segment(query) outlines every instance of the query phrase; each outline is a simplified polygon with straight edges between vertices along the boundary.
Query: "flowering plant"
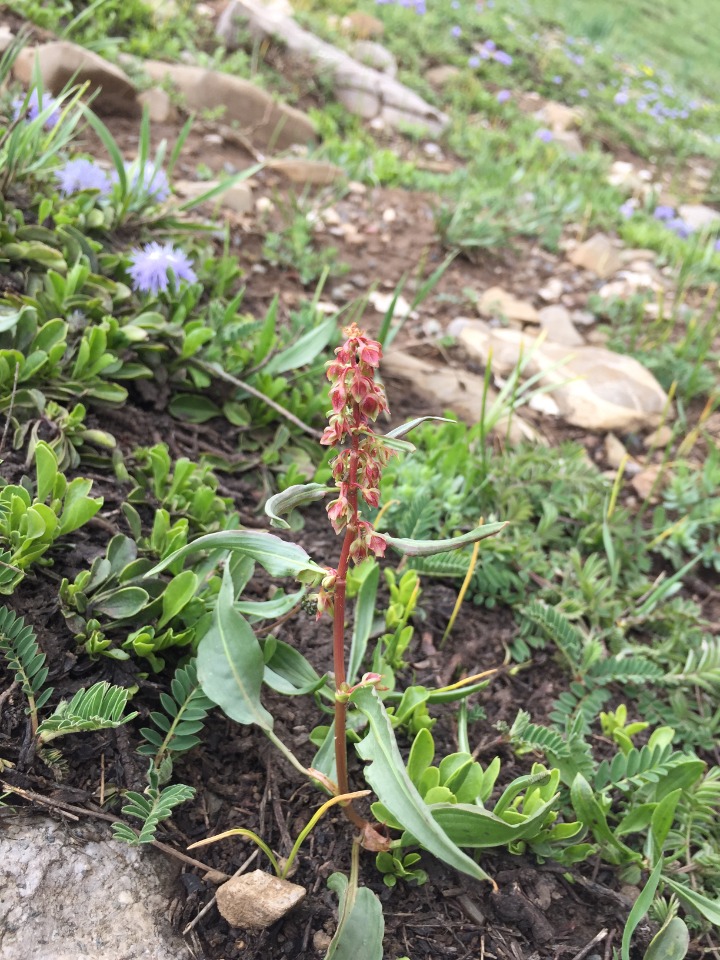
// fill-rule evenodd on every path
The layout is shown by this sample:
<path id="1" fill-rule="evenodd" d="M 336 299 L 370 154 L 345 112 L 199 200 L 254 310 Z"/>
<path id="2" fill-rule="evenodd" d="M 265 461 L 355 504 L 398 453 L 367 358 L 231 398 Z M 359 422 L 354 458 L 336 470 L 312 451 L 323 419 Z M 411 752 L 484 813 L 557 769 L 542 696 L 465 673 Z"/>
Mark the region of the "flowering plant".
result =
<path id="1" fill-rule="evenodd" d="M 345 647 L 347 586 L 350 564 L 374 564 L 389 548 L 406 555 L 428 555 L 448 551 L 499 533 L 504 523 L 490 523 L 448 540 L 418 541 L 380 533 L 362 513 L 363 507 L 378 508 L 381 473 L 392 454 L 415 450 L 403 436 L 428 417 L 418 418 L 382 435 L 373 426 L 388 407 L 384 390 L 375 377 L 382 357 L 382 347 L 353 324 L 344 331 L 345 339 L 327 366 L 332 408 L 320 443 L 338 448 L 330 465 L 334 487 L 314 483 L 293 486 L 267 500 L 265 511 L 273 526 L 290 529 L 282 514 L 333 493 L 327 512 L 333 528 L 343 539 L 336 567 L 320 566 L 300 547 L 265 532 L 242 530 L 209 534 L 168 556 L 144 576 L 152 577 L 196 550 L 231 550 L 263 565 L 273 576 L 292 575 L 319 591 L 311 596 L 317 620 L 327 613 L 333 620 L 333 676 L 322 678 L 296 649 L 272 637 L 262 645 L 235 603 L 237 573 L 226 564 L 212 624 L 198 646 L 197 677 L 205 695 L 239 723 L 256 724 L 297 770 L 330 795 L 359 831 L 354 842 L 352 884 L 357 885 L 357 852 L 360 846 L 378 852 L 402 847 L 403 842 L 421 846 L 479 881 L 491 879 L 462 846 L 494 846 L 508 843 L 521 826 L 525 837 L 542 828 L 555 797 L 533 810 L 532 816 L 509 819 L 488 810 L 479 803 L 429 802 L 412 780 L 395 740 L 395 729 L 403 724 L 414 732 L 427 726 L 427 705 L 462 700 L 486 685 L 490 670 L 435 691 L 416 685 L 403 692 L 392 690 L 392 656 L 374 652 L 371 669 L 358 676 L 375 610 L 375 590 L 360 590 L 356 604 L 353 644 L 347 664 Z M 306 767 L 275 734 L 273 716 L 260 700 L 263 684 L 288 695 L 310 693 L 333 702 L 334 719 L 310 767 Z M 374 824 L 352 805 L 354 800 L 370 791 L 350 792 L 346 733 L 349 710 L 354 714 L 353 728 L 363 736 L 354 748 L 366 764 L 363 776 L 378 798 L 371 806 Z M 465 794 L 474 801 L 484 776 L 470 754 L 453 754 L 454 769 L 472 773 L 472 787 Z M 369 624 L 360 654 L 356 647 L 357 623 Z M 363 899 L 368 915 L 381 907 L 367 890 Z M 390 840 L 386 828 L 403 831 L 403 840 Z M 234 831 L 255 840 L 264 850 L 263 841 L 242 828 Z M 517 781 L 514 796 L 536 782 Z M 415 726 L 409 722 L 417 710 L 423 715 Z M 324 802 L 311 824 L 332 804 Z M 549 773 L 534 778 L 545 783 Z"/>

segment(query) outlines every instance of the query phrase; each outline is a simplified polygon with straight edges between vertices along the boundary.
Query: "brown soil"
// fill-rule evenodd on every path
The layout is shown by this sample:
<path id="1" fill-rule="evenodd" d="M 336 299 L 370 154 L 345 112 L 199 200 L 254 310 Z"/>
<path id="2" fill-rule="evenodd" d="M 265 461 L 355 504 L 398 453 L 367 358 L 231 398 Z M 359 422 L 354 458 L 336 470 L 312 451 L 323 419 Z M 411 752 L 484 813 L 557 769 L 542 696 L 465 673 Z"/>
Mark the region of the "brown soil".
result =
<path id="1" fill-rule="evenodd" d="M 498 892 L 455 873 L 426 855 L 427 885 L 386 889 L 368 854 L 362 859 L 362 882 L 379 894 L 386 914 L 385 957 L 515 960 L 585 956 L 584 948 L 605 929 L 607 935 L 588 951 L 591 958 L 610 958 L 619 941 L 629 905 L 612 871 L 594 860 L 573 871 L 526 857 L 489 852 L 481 862 L 498 883 Z M 94 472 L 95 490 L 106 498 L 100 518 L 79 530 L 71 549 L 55 550 L 52 567 L 34 569 L 8 603 L 31 623 L 48 658 L 55 702 L 100 679 L 140 687 L 133 704 L 142 717 L 125 729 L 73 738 L 62 744 L 69 771 L 61 783 L 29 750 L 28 722 L 17 689 L 1 702 L 0 757 L 17 765 L 3 774 L 7 782 L 54 800 L 83 807 L 92 818 L 113 790 L 142 789 L 146 763 L 135 752 L 142 727 L 170 673 L 144 675 L 145 665 L 101 659 L 93 663 L 78 650 L 58 607 L 59 577 L 73 577 L 104 549 L 111 533 L 125 529 L 119 508 L 125 492 L 110 473 Z M 253 829 L 283 856 L 317 804 L 318 795 L 270 749 L 260 732 L 234 724 L 215 711 L 207 724 L 203 744 L 177 763 L 174 777 L 197 788 L 196 800 L 180 808 L 170 825 L 161 830 L 162 840 L 181 852 L 192 842 L 239 825 Z M 328 281 L 326 295 L 339 305 L 366 294 L 374 283 L 387 291 L 423 260 L 426 275 L 446 256 L 434 230 L 432 197 L 395 190 L 378 189 L 325 196 L 319 206 L 332 202 L 341 223 L 356 227 L 344 236 L 318 233 L 319 243 L 337 245 L 345 273 Z M 342 814 L 331 812 L 321 822 L 303 848 L 295 881 L 306 886 L 309 895 L 297 911 L 262 934 L 232 929 L 211 908 L 187 935 L 198 956 L 213 960 L 316 960 L 334 929 L 336 904 L 325 883 L 334 870 L 348 871 L 351 831 Z M 464 605 L 446 651 L 437 649 L 457 596 L 452 587 L 427 581 L 405 679 L 435 684 L 502 664 L 515 625 L 509 612 Z M 527 243 L 512 250 L 456 260 L 399 342 L 406 347 L 428 339 L 427 320 L 436 320 L 441 329 L 468 308 L 467 293 L 498 283 L 522 297 L 562 269 L 559 259 Z M 471 726 L 470 736 L 481 764 L 500 754 L 507 779 L 529 770 L 532 758 L 516 758 L 498 735 L 497 722 L 512 722 L 520 703 L 539 721 L 566 680 L 554 662 L 541 653 L 530 669 L 515 677 L 503 672 L 475 702 L 486 714 Z M 198 456 L 208 449 L 236 452 L 236 436 L 226 426 L 187 427 L 158 412 L 151 398 L 136 396 L 124 409 L 95 415 L 104 428 L 114 433 L 125 455 L 138 445 L 164 440 L 174 456 Z M 293 307 L 309 293 L 292 270 L 268 266 L 260 256 L 267 226 L 253 217 L 232 219 L 233 239 L 247 284 L 244 307 L 260 316 L 279 292 L 283 311 Z M 192 179 L 200 161 L 215 172 L 248 167 L 253 160 L 236 145 L 211 145 L 203 138 L 215 128 L 210 124 L 196 126 L 181 157 L 176 175 Z M 311 698 L 285 699 L 266 697 L 280 734 L 307 763 L 313 757 L 307 733 L 322 720 Z M 329 629 L 302 614 L 283 625 L 276 635 L 292 643 L 323 671 L 330 658 Z M 175 922 L 180 930 L 195 920 L 216 889 L 199 871 L 179 864 Z M 331 563 L 338 547 L 319 509 L 311 512 L 300 538 L 317 559 Z M 241 839 L 203 848 L 201 860 L 214 868 L 233 874 L 254 851 Z M 246 523 L 259 525 L 255 511 L 259 495 L 243 475 L 223 474 L 223 493 L 232 495 Z M 441 709 L 434 733 L 439 753 L 457 749 L 453 712 Z M 288 195 L 287 185 L 266 170 L 254 178 L 256 196 Z M 128 157 L 137 151 L 137 125 L 118 120 L 110 126 Z M 22 456 L 3 451 L 5 477 L 21 473 Z M 577 285 L 577 305 L 583 306 L 592 283 L 585 276 Z M 152 139 L 175 138 L 177 127 L 155 128 Z M 369 310 L 365 319 L 371 331 L 382 318 Z M 7 691 L 12 678 L 0 670 L 0 688 Z M 391 396 L 389 401 L 407 407 L 410 399 Z M 384 221 L 382 213 L 390 208 L 397 215 Z M 357 760 L 350 775 L 360 783 Z"/>
<path id="2" fill-rule="evenodd" d="M 602 928 L 610 930 L 616 944 L 628 906 L 611 871 L 594 862 L 583 866 L 584 876 L 569 884 L 565 869 L 500 852 L 484 855 L 482 865 L 498 882 L 498 892 L 449 870 L 426 854 L 422 859 L 430 881 L 421 887 L 385 888 L 369 854 L 364 854 L 361 881 L 380 895 L 386 915 L 386 957 L 489 957 L 518 958 L 575 956 Z M 118 508 L 125 492 L 110 475 L 94 473 L 96 488 L 106 499 L 100 519 L 79 530 L 72 550 L 56 550 L 53 567 L 37 568 L 7 602 L 32 625 L 48 658 L 55 702 L 100 679 L 140 687 L 133 704 L 142 716 L 126 729 L 67 739 L 62 748 L 69 772 L 59 783 L 42 761 L 28 753 L 28 722 L 17 690 L 4 702 L 0 727 L 0 756 L 17 765 L 4 773 L 6 782 L 56 801 L 83 807 L 91 819 L 99 812 L 100 793 L 143 788 L 145 761 L 135 753 L 139 733 L 170 673 L 143 675 L 144 665 L 103 659 L 93 662 L 79 652 L 58 608 L 58 576 L 73 576 L 104 549 L 109 535 L 124 527 Z M 173 778 L 197 788 L 196 799 L 180 808 L 169 827 L 161 829 L 161 839 L 181 852 L 194 841 L 240 825 L 256 831 L 282 856 L 319 802 L 319 796 L 275 752 L 258 731 L 233 724 L 217 712 L 208 720 L 202 745 L 177 762 Z M 330 812 L 314 831 L 301 853 L 295 882 L 305 885 L 309 895 L 298 910 L 262 934 L 231 929 L 212 909 L 187 934 L 208 960 L 260 958 L 314 960 L 334 928 L 335 904 L 325 882 L 332 871 L 349 869 L 351 828 L 342 815 Z M 445 651 L 437 649 L 456 597 L 453 587 L 427 582 L 404 680 L 436 685 L 501 664 L 515 627 L 508 611 L 464 606 Z M 475 701 L 487 714 L 471 726 L 470 736 L 481 764 L 498 755 L 503 759 L 503 777 L 509 780 L 529 769 L 531 758 L 516 759 L 498 734 L 495 723 L 512 721 L 520 702 L 539 720 L 565 681 L 559 668 L 542 654 L 532 669 L 514 677 L 503 672 Z M 194 445 L 182 425 L 135 404 L 102 419 L 105 427 L 113 430 L 126 454 L 135 446 L 162 437 L 177 457 Z M 264 695 L 280 736 L 309 764 L 313 751 L 306 735 L 323 719 L 311 698 L 286 699 Z M 322 671 L 328 668 L 331 644 L 328 626 L 301 613 L 277 630 L 278 637 L 292 643 Z M 178 894 L 173 920 L 181 929 L 194 920 L 216 889 L 198 871 L 179 865 Z M 319 508 L 309 512 L 300 539 L 316 558 L 333 562 L 338 544 Z M 199 851 L 202 862 L 231 875 L 254 851 L 245 840 L 229 840 Z M 244 480 L 226 474 L 224 482 L 240 510 L 252 524 L 256 496 Z M 458 749 L 452 710 L 444 708 L 433 731 L 439 754 Z M 196 455 L 206 448 L 229 449 L 234 437 L 205 425 Z M 3 467 L 8 478 L 23 472 L 18 454 L 7 454 Z M 357 759 L 350 768 L 354 783 L 361 783 Z M 117 802 L 103 807 L 117 817 Z M 2 689 L 8 689 L 10 676 L 2 673 Z"/>

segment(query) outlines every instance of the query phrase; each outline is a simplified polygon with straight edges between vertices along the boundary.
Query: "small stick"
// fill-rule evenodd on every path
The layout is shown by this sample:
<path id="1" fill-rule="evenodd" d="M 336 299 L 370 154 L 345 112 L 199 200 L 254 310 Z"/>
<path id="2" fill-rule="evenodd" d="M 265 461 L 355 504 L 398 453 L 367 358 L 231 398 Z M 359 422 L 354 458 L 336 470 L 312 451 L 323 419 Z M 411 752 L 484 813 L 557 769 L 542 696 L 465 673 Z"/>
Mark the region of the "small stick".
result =
<path id="1" fill-rule="evenodd" d="M 594 946 L 606 938 L 608 934 L 608 928 L 603 928 L 589 943 L 572 958 L 572 960 L 583 960 L 590 952 Z"/>
<path id="2" fill-rule="evenodd" d="M 612 948 L 615 937 L 617 932 L 617 928 L 613 928 L 610 932 L 605 945 L 604 955 L 603 960 L 610 960 L 612 953 Z"/>
<path id="3" fill-rule="evenodd" d="M 288 410 L 254 387 L 209 363 L 195 359 L 192 364 L 207 373 L 244 391 L 266 404 L 315 439 L 320 439 L 322 433 L 306 424 Z"/>
<path id="4" fill-rule="evenodd" d="M 0 695 L 0 711 L 4 705 L 5 701 L 9 698 L 18 687 L 18 682 L 13 680 L 13 683 L 4 691 Z"/>
<path id="5" fill-rule="evenodd" d="M 25 790 L 2 781 L 0 785 L 5 789 L 31 802 L 66 813 L 74 819 L 79 821 L 80 816 L 90 817 L 116 823 L 117 818 L 99 811 L 80 807 L 42 796 L 31 791 Z M 228 875 L 171 847 L 163 842 L 155 840 L 150 845 L 212 876 L 212 882 L 223 882 L 229 879 Z M 139 831 L 131 827 L 135 833 L 139 835 Z"/>
<path id="6" fill-rule="evenodd" d="M 268 625 L 255 630 L 255 635 L 259 637 L 268 633 L 272 633 L 275 629 L 294 617 L 302 608 L 302 602 L 297 604 L 287 613 Z"/>
<path id="7" fill-rule="evenodd" d="M 4 448 L 9 427 L 17 391 L 18 380 L 19 376 L 19 363 L 16 361 L 13 383 L 8 410 L 6 416 L 5 423 L 2 435 L 0 439 L 0 453 Z"/>

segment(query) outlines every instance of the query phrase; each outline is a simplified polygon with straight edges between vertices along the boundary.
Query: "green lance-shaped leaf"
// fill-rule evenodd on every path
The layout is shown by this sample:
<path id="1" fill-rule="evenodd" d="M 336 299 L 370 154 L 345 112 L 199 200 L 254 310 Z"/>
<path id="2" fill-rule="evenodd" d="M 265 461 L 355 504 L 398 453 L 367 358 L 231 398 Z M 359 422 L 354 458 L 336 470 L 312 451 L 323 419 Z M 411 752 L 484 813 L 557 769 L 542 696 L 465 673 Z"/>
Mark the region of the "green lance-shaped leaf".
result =
<path id="1" fill-rule="evenodd" d="M 692 910 L 700 915 L 716 926 L 720 926 L 720 899 L 711 899 L 695 891 L 691 888 L 664 875 L 663 882 L 675 894 L 686 909 Z"/>
<path id="2" fill-rule="evenodd" d="M 327 685 L 327 675 L 320 676 L 305 657 L 291 645 L 270 636 L 265 642 L 263 653 L 265 659 L 264 682 L 275 691 L 292 696 L 309 694 L 320 690 Z"/>
<path id="3" fill-rule="evenodd" d="M 506 522 L 494 522 L 480 526 L 469 532 L 460 536 L 448 539 L 436 540 L 417 540 L 405 538 L 397 538 L 385 533 L 381 535 L 392 548 L 401 553 L 412 556 L 428 556 L 454 550 L 464 546 L 498 534 L 507 524 Z"/>
<path id="4" fill-rule="evenodd" d="M 324 960 L 382 960 L 383 956 L 382 944 L 384 932 L 384 923 L 382 906 L 378 897 L 367 888 L 349 884 L 347 879 L 343 874 L 335 873 L 328 878 L 327 884 L 339 897 L 338 926 Z"/>
<path id="5" fill-rule="evenodd" d="M 347 677 L 350 684 L 355 682 L 365 655 L 375 615 L 375 604 L 379 581 L 380 568 L 376 563 L 362 581 L 357 597 L 351 646 L 348 662 Z"/>
<path id="6" fill-rule="evenodd" d="M 265 371 L 274 375 L 280 374 L 300 367 L 313 362 L 320 355 L 337 331 L 337 320 L 335 316 L 331 316 L 325 321 L 301 336 L 296 342 L 272 357 L 266 366 Z"/>
<path id="7" fill-rule="evenodd" d="M 422 423 L 429 420 L 454 423 L 455 421 L 449 418 L 430 416 L 424 416 L 416 418 L 397 427 L 381 437 L 380 439 L 384 441 L 388 438 L 401 438 Z"/>
<path id="8" fill-rule="evenodd" d="M 116 620 L 126 619 L 135 616 L 141 609 L 147 605 L 150 599 L 149 594 L 143 589 L 139 587 L 124 587 L 117 589 L 111 590 L 95 599 L 93 606 L 93 613 L 98 613 Z"/>
<path id="9" fill-rule="evenodd" d="M 637 898 L 628 916 L 623 933 L 621 947 L 621 954 L 622 960 L 630 960 L 630 945 L 633 933 L 643 918 L 647 913 L 653 901 L 660 878 L 663 865 L 662 859 L 660 859 L 650 875 L 643 889 Z"/>
<path id="10" fill-rule="evenodd" d="M 579 820 L 585 824 L 593 834 L 596 840 L 616 849 L 633 861 L 637 861 L 641 859 L 640 855 L 621 842 L 609 827 L 605 814 L 591 786 L 582 774 L 578 773 L 574 778 L 571 788 L 571 802 Z"/>
<path id="11" fill-rule="evenodd" d="M 326 574 L 326 569 L 312 562 L 304 549 L 296 544 L 287 542 L 272 534 L 264 531 L 236 530 L 232 531 L 220 531 L 202 536 L 171 554 L 145 573 L 144 578 L 154 577 L 176 561 L 199 551 L 220 550 L 236 551 L 257 561 L 273 576 L 296 576 L 307 572 L 321 577 Z"/>
<path id="12" fill-rule="evenodd" d="M 271 526 L 284 529 L 290 529 L 290 525 L 281 517 L 294 509 L 323 498 L 331 491 L 330 487 L 316 483 L 292 485 L 283 491 L 272 496 L 265 503 L 265 515 L 270 518 Z"/>
<path id="13" fill-rule="evenodd" d="M 281 593 L 278 597 L 265 601 L 238 601 L 235 605 L 237 610 L 244 615 L 264 619 L 275 619 L 288 613 L 301 601 L 306 591 L 302 589 L 292 594 Z"/>
<path id="14" fill-rule="evenodd" d="M 400 824 L 428 851 L 451 866 L 479 880 L 492 880 L 474 861 L 456 846 L 434 819 L 431 811 L 410 779 L 404 765 L 389 718 L 376 692 L 369 688 L 361 688 L 352 694 L 351 701 L 368 719 L 368 732 L 356 749 L 361 758 L 370 762 L 365 769 L 365 777 L 383 805 Z"/>
<path id="15" fill-rule="evenodd" d="M 531 816 L 521 822 L 514 824 L 508 823 L 492 812 L 476 805 L 460 803 L 441 803 L 431 805 L 430 810 L 433 817 L 447 835 L 459 846 L 479 849 L 503 846 L 515 841 L 536 836 L 544 826 L 544 822 L 556 801 L 557 795 L 541 805 Z"/>
<path id="16" fill-rule="evenodd" d="M 260 694 L 264 671 L 264 660 L 261 647 L 248 622 L 234 607 L 233 586 L 229 569 L 226 565 L 216 604 L 212 625 L 199 644 L 197 658 L 197 674 L 204 693 L 231 718 L 242 724 L 256 724 L 264 730 L 272 730 L 273 718 L 260 702 Z"/>
<path id="17" fill-rule="evenodd" d="M 169 583 L 162 595 L 162 615 L 158 623 L 158 629 L 162 628 L 183 610 L 194 596 L 199 584 L 199 579 L 193 571 L 189 570 L 180 573 Z"/>

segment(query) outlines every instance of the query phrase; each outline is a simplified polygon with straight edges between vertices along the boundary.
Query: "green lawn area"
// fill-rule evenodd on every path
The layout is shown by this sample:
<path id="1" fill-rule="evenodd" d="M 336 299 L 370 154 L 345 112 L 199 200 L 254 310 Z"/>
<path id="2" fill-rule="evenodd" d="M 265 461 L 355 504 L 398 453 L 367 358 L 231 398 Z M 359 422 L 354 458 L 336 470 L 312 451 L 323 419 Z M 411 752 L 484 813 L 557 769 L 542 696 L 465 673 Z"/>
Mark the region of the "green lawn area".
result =
<path id="1" fill-rule="evenodd" d="M 558 21 L 569 35 L 584 36 L 598 43 L 634 64 L 649 62 L 654 69 L 667 72 L 674 82 L 714 99 L 720 83 L 720 23 L 718 3 L 713 0 L 693 0 L 689 4 L 672 0 L 635 0 L 629 3 L 618 0 L 535 0 L 534 9 L 544 17 Z"/>

